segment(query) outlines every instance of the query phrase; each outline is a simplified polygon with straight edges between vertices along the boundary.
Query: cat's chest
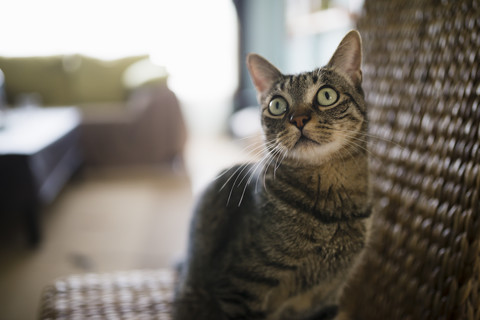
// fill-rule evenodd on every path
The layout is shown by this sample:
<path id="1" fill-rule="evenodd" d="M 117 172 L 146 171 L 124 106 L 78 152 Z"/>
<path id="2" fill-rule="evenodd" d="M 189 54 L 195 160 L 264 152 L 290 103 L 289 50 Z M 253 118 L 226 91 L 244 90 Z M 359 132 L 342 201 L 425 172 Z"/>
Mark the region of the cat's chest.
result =
<path id="1" fill-rule="evenodd" d="M 328 224 L 319 223 L 316 221 L 308 221 L 310 225 L 304 225 L 299 228 L 284 226 L 284 228 L 277 228 L 282 231 L 281 244 L 284 248 L 286 254 L 291 253 L 297 267 L 296 271 L 288 280 L 290 287 L 294 287 L 298 291 L 307 290 L 308 286 L 322 281 L 337 273 L 348 266 L 354 256 L 363 248 L 366 236 L 366 230 L 364 221 L 360 220 L 356 221 L 340 222 Z M 296 256 L 293 252 L 297 252 Z"/>
<path id="2" fill-rule="evenodd" d="M 358 176 L 349 177 L 339 174 L 313 174 L 307 177 L 303 176 L 298 177 L 283 172 L 277 173 L 276 177 L 272 175 L 267 176 L 263 203 L 267 203 L 267 212 L 276 212 L 290 216 L 293 212 L 296 216 L 305 215 L 325 223 L 344 220 L 351 218 L 353 216 L 364 215 L 368 212 L 367 189 L 364 185 L 364 177 L 359 178 Z"/>
<path id="3" fill-rule="evenodd" d="M 318 307 L 333 305 L 337 301 L 338 295 L 349 272 L 355 258 L 360 253 L 361 247 L 351 243 L 346 244 L 352 240 L 344 238 L 342 239 L 332 239 L 332 242 L 327 242 L 309 247 L 312 249 L 303 251 L 305 255 L 297 260 L 297 269 L 293 272 L 283 274 L 278 287 L 272 289 L 266 294 L 264 304 L 264 310 L 268 310 L 269 317 L 266 319 L 296 319 L 305 315 Z"/>
<path id="4" fill-rule="evenodd" d="M 256 221 L 257 227 L 254 233 L 260 236 L 260 241 L 267 246 L 266 250 L 281 251 L 285 257 L 291 258 L 297 261 L 308 260 L 308 265 L 325 268 L 327 264 L 331 263 L 335 264 L 339 263 L 344 255 L 349 255 L 351 251 L 357 251 L 357 245 L 363 244 L 365 230 L 364 219 L 343 219 L 329 221 L 318 217 L 318 213 L 313 206 L 293 203 L 285 200 L 279 201 L 269 196 L 264 199 L 260 211 L 261 218 Z M 303 200 L 303 204 L 308 203 Z"/>
<path id="5" fill-rule="evenodd" d="M 320 282 L 324 279 L 329 277 L 349 263 L 351 256 L 357 253 L 363 246 L 365 239 L 365 226 L 363 220 L 331 223 L 323 223 L 313 218 L 290 211 L 289 215 L 280 213 L 276 218 L 274 214 L 267 220 L 263 221 L 262 231 L 257 234 L 258 246 L 264 247 L 262 251 L 271 253 L 272 258 L 278 259 L 289 265 L 295 266 L 295 272 L 289 272 L 283 279 L 286 285 L 294 291 L 304 291 L 311 285 Z"/>

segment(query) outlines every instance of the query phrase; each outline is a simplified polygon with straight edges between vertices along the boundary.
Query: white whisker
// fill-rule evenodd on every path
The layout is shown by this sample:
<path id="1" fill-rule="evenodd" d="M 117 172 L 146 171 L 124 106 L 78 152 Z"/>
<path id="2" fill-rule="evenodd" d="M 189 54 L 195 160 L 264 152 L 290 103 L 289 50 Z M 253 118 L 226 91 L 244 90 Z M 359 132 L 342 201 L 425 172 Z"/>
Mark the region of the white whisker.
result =
<path id="1" fill-rule="evenodd" d="M 276 176 L 276 171 L 277 171 L 281 164 L 284 160 L 288 153 L 286 150 L 283 154 L 283 156 L 278 163 L 277 161 L 276 161 L 274 169 L 274 180 Z"/>
<path id="2" fill-rule="evenodd" d="M 249 178 L 246 182 L 241 197 L 239 201 L 238 206 L 240 206 L 242 202 L 247 188 L 254 176 L 256 171 L 261 167 L 263 162 L 266 158 L 264 158 L 251 168 L 254 170 L 251 173 Z M 248 174 L 248 172 L 246 176 L 245 174 L 245 178 Z M 240 183 L 239 186 L 241 183 L 240 181 Z M 243 182 L 243 179 L 242 180 Z"/>
<path id="3" fill-rule="evenodd" d="M 252 150 L 248 151 L 251 152 L 250 157 L 255 158 L 259 156 L 260 154 L 264 153 L 266 148 L 268 151 L 268 145 L 269 141 L 265 142 L 265 145 L 255 146 Z M 245 168 L 249 163 L 245 163 L 247 164 L 243 164 L 237 168 L 222 186 L 219 190 L 220 191 L 224 189 L 225 187 L 236 174 L 240 171 L 240 175 L 242 173 Z M 226 170 L 224 172 L 218 175 L 215 179 L 218 179 L 225 175 L 225 174 L 229 172 L 230 171 Z M 252 152 L 255 151 L 255 153 Z"/>
<path id="4" fill-rule="evenodd" d="M 281 155 L 282 153 L 282 148 L 279 146 L 278 145 L 275 149 L 275 150 L 270 157 L 267 164 L 264 168 L 263 173 L 263 183 L 265 190 L 267 190 L 266 185 L 266 176 L 269 168 L 271 164 L 275 161 L 276 161 L 277 157 Z"/>
<path id="5" fill-rule="evenodd" d="M 371 138 L 380 140 L 385 142 L 390 143 L 402 149 L 406 149 L 405 148 L 391 139 L 384 138 L 374 134 L 372 134 L 368 132 L 364 132 L 361 134 L 367 138 Z M 340 132 L 349 133 L 357 133 L 356 131 L 345 129 L 340 129 L 332 128 L 332 130 L 335 130 Z M 361 138 L 356 138 L 359 139 Z"/>
<path id="6" fill-rule="evenodd" d="M 232 187 L 231 187 L 227 201 L 227 205 L 228 205 L 232 196 L 234 190 L 236 186 L 240 186 L 246 177 L 250 175 L 255 173 L 257 167 L 262 161 L 255 163 L 247 163 L 240 166 L 235 171 L 227 180 L 220 189 L 221 192 L 224 188 L 232 179 L 236 174 L 237 176 L 233 182 Z M 268 153 L 271 149 L 275 149 L 271 147 L 272 141 L 266 141 L 264 146 L 257 146 L 252 150 L 256 150 L 255 156 L 258 156 L 266 151 Z M 242 175 L 245 170 L 250 165 L 252 166 L 241 179 L 238 183 L 238 180 Z M 245 190 L 242 194 L 241 201 L 244 195 Z M 248 181 L 247 184 L 248 186 Z"/>

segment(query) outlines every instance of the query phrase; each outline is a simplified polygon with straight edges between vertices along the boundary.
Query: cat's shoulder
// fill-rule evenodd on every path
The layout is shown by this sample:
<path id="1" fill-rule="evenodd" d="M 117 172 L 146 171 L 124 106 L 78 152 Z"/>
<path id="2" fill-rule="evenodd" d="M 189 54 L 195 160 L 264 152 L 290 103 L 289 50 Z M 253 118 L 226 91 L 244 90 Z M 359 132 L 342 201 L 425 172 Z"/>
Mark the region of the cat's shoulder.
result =
<path id="1" fill-rule="evenodd" d="M 194 225 L 203 226 L 202 229 L 215 233 L 214 229 L 221 230 L 223 226 L 231 224 L 236 212 L 241 211 L 246 204 L 239 206 L 245 200 L 250 199 L 248 189 L 244 187 L 249 184 L 248 179 L 245 175 L 252 169 L 251 164 L 239 164 L 223 170 L 210 183 L 198 197 L 194 212 Z"/>

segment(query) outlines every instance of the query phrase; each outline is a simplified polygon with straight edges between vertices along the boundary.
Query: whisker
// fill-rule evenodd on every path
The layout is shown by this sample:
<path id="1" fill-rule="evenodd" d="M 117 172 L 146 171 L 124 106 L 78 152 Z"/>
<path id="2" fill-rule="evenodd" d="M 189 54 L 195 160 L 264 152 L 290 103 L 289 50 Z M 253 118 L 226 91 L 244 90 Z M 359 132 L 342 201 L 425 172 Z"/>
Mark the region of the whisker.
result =
<path id="1" fill-rule="evenodd" d="M 396 142 L 391 139 L 390 139 L 373 134 L 368 132 L 365 132 L 361 134 L 368 138 L 372 138 L 376 139 L 389 143 L 391 143 L 397 146 L 402 149 L 406 149 L 405 148 Z M 340 129 L 332 128 L 332 130 L 335 130 L 340 132 L 351 133 L 356 133 L 356 131 L 345 129 Z"/>
<path id="2" fill-rule="evenodd" d="M 233 182 L 232 187 L 231 187 L 227 201 L 227 205 L 229 204 L 231 197 L 236 186 L 238 186 L 240 186 L 243 181 L 252 171 L 261 161 L 260 161 L 256 163 L 247 163 L 240 166 L 231 176 L 224 184 L 220 189 L 220 191 L 230 182 L 235 175 L 237 175 L 237 176 Z M 263 145 L 260 151 L 260 152 L 255 153 L 258 155 L 265 152 L 265 151 L 270 152 L 271 149 L 272 151 L 272 146 L 270 142 L 270 146 L 267 140 L 265 147 Z M 252 166 L 242 178 L 238 184 L 237 183 L 238 180 L 242 174 L 249 165 L 253 165 Z M 242 200 L 243 198 L 243 193 L 242 195 Z M 238 176 L 237 174 L 238 171 Z"/>
<path id="3" fill-rule="evenodd" d="M 348 153 L 352 159 L 354 158 L 354 154 L 347 148 L 345 148 L 345 151 L 348 152 Z M 353 161 L 353 164 L 357 167 L 355 168 L 359 168 L 359 163 L 357 161 Z M 342 162 L 343 166 L 345 167 L 347 164 L 344 162 Z"/>
<path id="4" fill-rule="evenodd" d="M 246 152 L 249 153 L 260 148 L 264 147 L 265 144 L 268 144 L 268 141 L 257 141 L 247 146 L 242 149 L 242 152 Z"/>
<path id="5" fill-rule="evenodd" d="M 237 181 L 242 173 L 250 164 L 245 164 L 247 165 L 244 165 L 242 170 L 239 173 L 234 181 L 232 186 L 230 190 L 226 205 L 228 206 L 229 203 L 234 189 L 236 185 Z"/>
<path id="6" fill-rule="evenodd" d="M 247 180 L 238 204 L 238 206 L 239 208 L 242 202 L 247 188 L 254 176 L 256 171 L 261 167 L 264 160 L 268 158 L 264 158 L 251 168 L 254 170 L 252 171 L 248 180 Z M 239 184 L 239 186 L 240 186 L 243 179 L 242 180 Z M 248 172 L 246 176 L 245 174 L 245 178 L 248 174 Z"/>
<path id="7" fill-rule="evenodd" d="M 266 147 L 267 153 L 261 160 L 254 164 L 252 166 L 239 182 L 238 184 L 239 188 L 248 175 L 248 178 L 243 189 L 242 194 L 239 201 L 238 206 L 240 206 L 244 198 L 245 193 L 248 186 L 251 182 L 259 169 L 264 167 L 267 162 L 276 157 L 277 154 L 280 150 L 279 146 L 272 146 Z M 257 174 L 257 180 L 255 188 L 257 189 L 258 179 L 261 174 Z M 232 191 L 236 184 L 235 181 L 232 189 Z"/>
<path id="8" fill-rule="evenodd" d="M 243 184 L 242 183 L 249 174 L 253 171 L 253 172 L 255 171 L 257 166 L 261 164 L 263 162 L 264 158 L 261 158 L 263 159 L 253 164 L 252 166 L 247 172 L 244 176 L 239 182 L 239 185 Z"/>
<path id="9" fill-rule="evenodd" d="M 254 139 L 258 138 L 265 137 L 265 131 L 264 133 L 262 129 L 261 131 L 256 132 L 251 134 L 247 136 L 241 137 L 243 138 L 239 138 L 237 137 L 233 139 L 236 141 L 241 141 L 250 139 Z"/>
<path id="10" fill-rule="evenodd" d="M 255 158 L 259 156 L 260 154 L 264 153 L 264 147 L 262 146 L 261 148 L 257 148 L 260 150 L 257 150 L 255 154 L 251 154 L 250 157 Z M 214 178 L 214 180 L 216 180 L 222 177 L 229 172 L 229 170 L 225 170 Z M 231 175 L 233 176 L 240 170 L 242 166 L 249 164 L 247 163 L 242 165 Z M 227 183 L 232 179 L 230 177 L 219 190 L 220 191 L 224 188 Z"/>
<path id="11" fill-rule="evenodd" d="M 218 191 L 222 191 L 223 189 L 230 181 L 236 174 L 238 171 L 243 170 L 240 173 L 244 170 L 246 166 L 248 166 L 249 163 L 245 163 L 245 164 L 240 165 L 231 175 L 222 186 Z M 221 174 L 218 178 L 222 176 L 228 172 L 230 170 L 225 170 L 225 172 Z"/>
<path id="12" fill-rule="evenodd" d="M 229 172 L 229 170 L 227 169 L 225 170 L 224 170 L 212 179 L 214 180 L 214 181 L 219 179 Z M 228 179 L 227 182 L 223 185 L 222 186 L 219 190 L 220 192 L 223 189 L 228 182 Z M 232 175 L 232 176 L 236 174 L 235 173 L 241 168 L 237 168 L 237 169 Z"/>
<path id="13" fill-rule="evenodd" d="M 264 172 L 263 183 L 265 190 L 267 189 L 266 186 L 266 175 L 270 166 L 273 162 L 277 160 L 278 157 L 282 155 L 282 147 L 278 146 L 275 152 L 270 159 L 265 169 L 264 167 Z M 287 152 L 286 150 L 285 153 Z"/>
<path id="14" fill-rule="evenodd" d="M 264 146 L 264 144 L 258 146 L 254 146 L 252 150 L 248 151 L 250 152 L 250 157 L 255 158 L 259 156 L 261 154 L 265 152 L 266 148 L 268 152 L 269 146 L 272 142 L 266 141 Z M 239 173 L 243 172 L 244 168 L 242 168 L 250 163 L 246 163 L 238 167 L 222 186 L 219 190 L 220 191 L 221 191 L 240 170 L 243 170 Z M 230 171 L 226 170 L 217 176 L 216 176 L 214 180 L 216 180 L 220 178 L 229 172 Z"/>
<path id="15" fill-rule="evenodd" d="M 263 133 L 257 132 L 259 133 L 255 133 L 241 138 L 235 138 L 235 142 L 236 141 L 240 142 L 245 140 L 261 137 L 266 135 Z"/>
<path id="16" fill-rule="evenodd" d="M 279 153 L 280 151 L 277 145 L 277 148 L 270 154 L 266 160 L 264 167 L 262 168 L 263 178 L 263 185 L 265 190 L 267 190 L 266 187 L 265 179 L 268 169 Z M 261 174 L 257 177 L 257 182 L 256 182 L 258 185 L 258 179 L 260 178 Z"/>
<path id="17" fill-rule="evenodd" d="M 350 144 L 367 152 L 370 156 L 374 158 L 378 161 L 380 161 L 380 159 L 372 152 L 367 148 L 353 141 L 349 141 L 346 143 L 350 143 Z"/>
<path id="18" fill-rule="evenodd" d="M 269 142 L 263 142 L 256 145 L 252 145 L 245 147 L 242 151 L 242 152 L 247 154 L 249 157 L 254 159 L 256 158 L 263 153 L 264 153 L 265 149 L 265 148 L 269 148 Z"/>
<path id="19" fill-rule="evenodd" d="M 274 180 L 276 176 L 276 171 L 277 171 L 281 164 L 284 160 L 288 153 L 285 149 L 285 153 L 284 151 L 283 156 L 278 163 L 276 160 L 276 164 L 274 168 Z"/>
<path id="20" fill-rule="evenodd" d="M 275 146 L 275 148 L 270 152 L 266 155 L 262 171 L 264 174 L 265 176 L 265 173 L 272 162 L 280 151 L 280 147 L 279 146 Z M 260 173 L 257 177 L 256 186 L 256 190 L 258 190 L 258 180 L 261 175 Z"/>

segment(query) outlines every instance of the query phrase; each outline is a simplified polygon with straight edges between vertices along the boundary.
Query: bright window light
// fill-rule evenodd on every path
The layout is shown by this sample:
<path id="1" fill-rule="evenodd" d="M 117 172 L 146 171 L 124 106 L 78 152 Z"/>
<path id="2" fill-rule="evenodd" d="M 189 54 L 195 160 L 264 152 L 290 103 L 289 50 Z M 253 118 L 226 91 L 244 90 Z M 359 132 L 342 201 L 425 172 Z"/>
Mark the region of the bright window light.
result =
<path id="1" fill-rule="evenodd" d="M 233 94 L 237 85 L 238 71 L 237 61 L 238 55 L 237 39 L 238 33 L 237 18 L 232 0 L 36 0 L 9 0 L 2 3 L 0 10 L 0 56 L 31 56 L 80 53 L 104 59 L 112 59 L 132 55 L 149 54 L 154 62 L 165 67 L 170 75 L 169 84 L 179 96 L 199 101 L 209 99 L 216 96 L 225 97 Z"/>

